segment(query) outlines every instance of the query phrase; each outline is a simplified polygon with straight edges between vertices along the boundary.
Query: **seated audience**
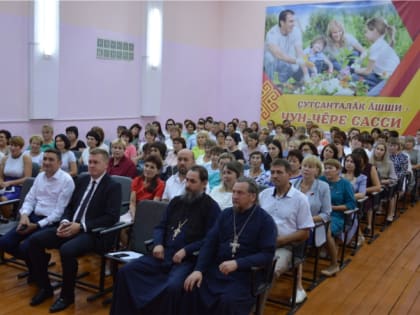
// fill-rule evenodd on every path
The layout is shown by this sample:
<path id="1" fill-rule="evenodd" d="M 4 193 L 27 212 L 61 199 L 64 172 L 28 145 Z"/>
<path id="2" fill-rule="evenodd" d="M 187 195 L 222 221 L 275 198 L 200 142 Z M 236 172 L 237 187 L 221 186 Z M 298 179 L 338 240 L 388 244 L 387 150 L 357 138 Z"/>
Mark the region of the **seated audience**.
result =
<path id="1" fill-rule="evenodd" d="M 356 202 L 351 183 L 346 179 L 340 177 L 341 166 L 339 161 L 331 159 L 324 161 L 324 175 L 319 178 L 326 182 L 330 188 L 331 202 L 332 206 L 331 221 L 327 235 L 327 245 L 330 256 L 330 266 L 320 272 L 326 276 L 333 276 L 339 271 L 339 267 L 337 257 L 337 247 L 334 239 L 340 237 L 344 227 L 344 211 L 354 209 L 356 208 Z"/>
<path id="2" fill-rule="evenodd" d="M 289 162 L 291 169 L 291 175 L 290 180 L 292 184 L 297 180 L 301 178 L 302 178 L 301 168 L 301 164 L 303 160 L 303 156 L 300 150 L 293 150 L 288 152 L 287 161 Z"/>
<path id="3" fill-rule="evenodd" d="M 173 125 L 169 127 L 168 132 L 169 132 L 166 138 L 165 143 L 169 152 L 173 150 L 173 141 L 176 137 L 177 138 L 181 137 L 182 133 L 180 128 L 177 126 Z M 171 122 L 168 123 L 171 124 Z"/>
<path id="4" fill-rule="evenodd" d="M 215 187 L 211 192 L 210 195 L 219 205 L 222 210 L 232 206 L 232 190 L 233 186 L 239 177 L 242 176 L 243 170 L 243 165 L 236 161 L 232 161 L 225 164 L 222 169 L 222 181 L 220 185 Z"/>
<path id="5" fill-rule="evenodd" d="M 338 149 L 336 145 L 332 143 L 325 145 L 321 152 L 320 157 L 321 161 L 324 161 L 330 159 L 335 159 L 339 160 L 338 153 Z"/>
<path id="6" fill-rule="evenodd" d="M 188 171 L 195 163 L 194 156 L 191 150 L 187 149 L 183 149 L 178 152 L 177 157 L 177 173 L 168 178 L 166 182 L 165 189 L 162 198 L 162 200 L 166 201 L 170 201 L 175 197 L 183 194 L 185 189 L 186 179 L 185 177 Z"/>
<path id="7" fill-rule="evenodd" d="M 125 129 L 121 131 L 120 138 L 122 140 L 126 143 L 124 154 L 127 158 L 131 160 L 135 163 L 138 161 L 137 158 L 137 151 L 135 145 L 132 144 L 133 138 L 132 134 L 129 130 Z"/>
<path id="8" fill-rule="evenodd" d="M 288 270 L 291 263 L 292 256 L 291 243 L 305 241 L 309 236 L 310 229 L 314 227 L 314 222 L 312 216 L 308 199 L 304 194 L 292 186 L 290 182 L 291 170 L 289 162 L 283 159 L 275 159 L 271 165 L 271 180 L 274 186 L 264 190 L 259 194 L 260 206 L 268 212 L 273 218 L 277 226 L 278 234 L 276 242 L 276 254 L 278 258 L 275 268 L 275 275 L 278 277 L 283 273 Z M 298 291 L 300 300 L 302 295 L 304 300 L 304 291 Z"/>
<path id="9" fill-rule="evenodd" d="M 217 146 L 218 146 L 226 150 L 227 149 L 225 141 L 227 135 L 225 131 L 223 130 L 219 130 L 216 134 L 216 140 Z"/>
<path id="10" fill-rule="evenodd" d="M 42 165 L 43 156 L 43 152 L 41 150 L 42 142 L 42 138 L 39 136 L 35 135 L 30 137 L 29 141 L 30 147 L 31 148 L 25 151 L 24 150 L 24 154 L 30 156 L 31 159 L 33 164 L 36 164 L 40 166 Z"/>
<path id="11" fill-rule="evenodd" d="M 9 144 L 11 136 L 11 133 L 7 130 L 3 129 L 1 130 L 0 131 L 0 155 L 4 156 L 9 154 Z"/>
<path id="12" fill-rule="evenodd" d="M 235 133 L 231 135 L 227 135 L 226 140 L 227 151 L 232 154 L 238 162 L 245 163 L 244 156 L 242 151 L 238 149 L 238 145 L 240 141 L 240 136 L 236 133 Z"/>
<path id="13" fill-rule="evenodd" d="M 53 127 L 47 124 L 45 125 L 43 125 L 41 130 L 43 141 L 41 142 L 43 142 L 41 146 L 41 151 L 44 151 L 49 148 L 54 148 L 54 143 L 53 134 L 54 132 Z"/>
<path id="14" fill-rule="evenodd" d="M 184 138 L 180 137 L 177 137 L 172 140 L 173 148 L 172 150 L 168 152 L 164 163 L 167 167 L 171 167 L 172 168 L 176 167 L 177 161 L 177 155 L 179 151 L 186 148 L 186 142 Z"/>
<path id="15" fill-rule="evenodd" d="M 110 227 L 118 221 L 121 203 L 121 185 L 115 181 L 105 172 L 108 165 L 108 152 L 98 148 L 90 151 L 89 162 L 89 174 L 76 183 L 76 187 L 62 217 L 58 227 L 49 227 L 30 238 L 28 246 L 28 258 L 31 264 L 36 265 L 33 271 L 33 278 L 39 290 L 33 297 L 30 303 L 31 307 L 38 305 L 54 295 L 48 274 L 48 267 L 50 256 L 45 250 L 54 248 L 59 249 L 63 276 L 61 291 L 58 299 L 54 302 L 49 311 L 53 313 L 66 309 L 75 302 L 75 284 L 78 267 L 77 257 L 93 251 L 97 244 L 97 233 L 91 233 L 93 229 L 101 227 Z"/>
<path id="16" fill-rule="evenodd" d="M 86 148 L 86 144 L 81 140 L 78 139 L 79 133 L 78 128 L 75 126 L 70 126 L 66 128 L 66 134 L 70 142 L 70 150 L 73 151 L 82 151 Z"/>
<path id="17" fill-rule="evenodd" d="M 247 138 L 246 144 L 247 145 L 242 147 L 242 151 L 244 156 L 244 160 L 248 163 L 250 162 L 250 155 L 254 152 L 261 152 L 259 145 L 259 137 L 258 133 L 254 132 L 253 132 L 249 134 Z"/>
<path id="18" fill-rule="evenodd" d="M 137 150 L 139 149 L 140 139 L 140 135 L 142 128 L 141 124 L 135 123 L 130 126 L 129 130 L 131 133 L 133 138 L 131 143 L 136 147 L 136 151 Z"/>
<path id="19" fill-rule="evenodd" d="M 38 174 L 19 211 L 20 217 L 18 225 L 10 230 L 0 238 L 0 251 L 9 253 L 15 257 L 24 260 L 28 268 L 28 283 L 33 281 L 33 271 L 37 265 L 32 264 L 28 259 L 28 247 L 31 237 L 51 226 L 55 225 L 59 221 L 70 198 L 74 190 L 74 182 L 69 174 L 60 169 L 61 159 L 61 155 L 59 151 L 54 149 L 47 149 L 43 155 L 42 172 Z"/>
<path id="20" fill-rule="evenodd" d="M 102 149 L 109 153 L 110 151 L 109 145 L 105 143 L 105 133 L 102 127 L 97 126 L 93 126 L 90 131 L 93 131 L 97 133 L 99 137 L 99 142 L 97 146 L 97 147 Z"/>
<path id="21" fill-rule="evenodd" d="M 23 154 L 24 140 L 21 136 L 13 136 L 10 140 L 10 153 L 3 158 L 0 163 L 0 201 L 5 201 L 19 198 L 22 186 L 26 178 L 30 177 L 32 173 L 32 161 L 30 157 Z M 11 217 L 13 209 L 13 205 L 5 205 L 0 207 L 0 222 L 7 222 L 7 218 Z"/>
<path id="22" fill-rule="evenodd" d="M 152 128 L 156 131 L 156 135 L 157 141 L 164 143 L 166 138 L 162 130 L 161 125 L 159 121 L 153 121 L 152 124 Z"/>
<path id="23" fill-rule="evenodd" d="M 317 149 L 318 153 L 318 155 L 320 154 L 324 146 L 324 145 L 321 144 L 321 140 L 323 140 L 324 134 L 323 136 L 323 131 L 319 128 L 315 128 L 317 129 L 312 129 L 310 135 L 310 139 Z"/>
<path id="24" fill-rule="evenodd" d="M 393 162 L 395 171 L 398 179 L 399 180 L 406 175 L 409 170 L 409 165 L 410 161 L 408 156 L 402 152 L 402 147 L 400 142 L 398 138 L 392 137 L 389 140 L 389 156 L 391 161 Z M 388 213 L 387 220 L 388 222 L 392 222 L 395 214 L 395 206 L 391 209 L 391 213 Z M 405 191 L 405 186 L 401 188 Z M 399 193 L 402 194 L 402 192 Z"/>
<path id="25" fill-rule="evenodd" d="M 218 186 L 220 184 L 221 180 L 221 176 L 222 168 L 220 164 L 224 164 L 224 160 L 223 163 L 219 163 L 219 162 L 221 155 L 226 154 L 228 155 L 228 161 L 230 161 L 235 158 L 233 158 L 230 154 L 226 153 L 224 149 L 218 146 L 214 146 L 210 151 L 211 164 L 206 167 L 206 168 L 208 172 L 209 179 L 209 183 L 210 191 L 212 191 L 214 187 Z"/>
<path id="26" fill-rule="evenodd" d="M 309 155 L 319 156 L 317 147 L 311 142 L 309 141 L 304 141 L 299 145 L 299 149 L 302 153 L 303 157 L 305 157 Z"/>
<path id="27" fill-rule="evenodd" d="M 265 157 L 264 165 L 265 171 L 270 170 L 271 164 L 272 161 L 277 158 L 283 158 L 283 153 L 282 146 L 279 140 L 274 139 L 269 142 L 267 146 L 268 152 Z"/>
<path id="28" fill-rule="evenodd" d="M 107 171 L 109 175 L 113 175 L 124 176 L 128 177 L 133 178 L 137 176 L 137 170 L 135 165 L 132 160 L 131 160 L 124 155 L 126 143 L 120 139 L 115 139 L 111 144 L 111 157 L 109 160 Z"/>
<path id="29" fill-rule="evenodd" d="M 133 220 L 134 220 L 137 203 L 142 200 L 150 200 L 161 201 L 163 193 L 165 187 L 165 183 L 159 178 L 160 171 L 162 167 L 162 162 L 160 157 L 153 155 L 149 155 L 145 161 L 143 174 L 133 179 L 131 186 L 131 190 L 129 211 Z"/>
<path id="30" fill-rule="evenodd" d="M 305 194 L 309 202 L 313 221 L 317 223 L 321 222 L 326 223 L 330 220 L 331 208 L 331 199 L 329 187 L 326 183 L 318 179 L 322 172 L 322 164 L 318 158 L 314 156 L 307 156 L 302 162 L 302 177 L 296 180 L 293 184 L 295 188 Z M 302 265 L 300 265 L 298 272 L 298 279 L 296 299 L 296 303 L 302 303 L 307 296 L 302 284 Z M 312 232 L 311 239 L 315 237 Z"/>
<path id="31" fill-rule="evenodd" d="M 244 172 L 244 176 L 250 178 L 252 178 L 257 184 L 258 185 L 262 187 L 266 187 L 270 186 L 270 171 L 265 171 L 263 166 L 264 164 L 264 156 L 262 152 L 258 151 L 255 151 L 251 153 L 249 160 L 249 164 L 250 168 L 245 170 Z"/>
<path id="32" fill-rule="evenodd" d="M 196 160 L 201 156 L 205 154 L 205 145 L 207 140 L 209 140 L 209 133 L 206 131 L 199 131 L 196 136 L 197 142 L 196 146 L 193 147 L 192 150 L 195 160 Z"/>
<path id="33" fill-rule="evenodd" d="M 205 141 L 204 148 L 204 154 L 200 156 L 196 159 L 196 164 L 204 166 L 206 169 L 211 163 L 211 156 L 210 152 L 213 147 L 216 147 L 216 142 L 213 140 L 209 139 Z"/>
<path id="34" fill-rule="evenodd" d="M 233 187 L 233 207 L 228 208 L 222 212 L 213 228 L 209 233 L 201 250 L 193 272 L 188 276 L 184 283 L 184 288 L 188 293 L 182 297 L 181 314 L 222 314 L 226 315 L 233 314 L 250 314 L 257 299 L 251 295 L 251 267 L 271 265 L 276 245 L 277 230 L 273 220 L 262 208 L 257 205 L 258 195 L 258 187 L 250 178 L 240 178 Z"/>
<path id="35" fill-rule="evenodd" d="M 55 136 L 55 148 L 61 152 L 61 169 L 62 169 L 68 173 L 73 177 L 77 176 L 78 173 L 78 169 L 75 155 L 74 155 L 73 151 L 70 150 L 70 142 L 66 135 L 62 134 L 59 134 Z"/>
<path id="36" fill-rule="evenodd" d="M 361 160 L 359 156 L 355 154 L 350 154 L 345 157 L 344 162 L 344 166 L 342 170 L 342 177 L 348 180 L 352 185 L 356 200 L 360 200 L 366 196 L 367 179 L 366 175 L 362 174 L 362 164 Z"/>
<path id="37" fill-rule="evenodd" d="M 83 151 L 81 156 L 79 159 L 79 172 L 85 171 L 87 170 L 88 162 L 90 154 L 90 151 L 96 148 L 97 148 L 100 143 L 100 136 L 94 131 L 90 131 L 86 134 L 87 144 L 87 148 Z"/>
<path id="38" fill-rule="evenodd" d="M 195 165 L 186 173 L 186 187 L 185 192 L 171 200 L 159 224 L 154 230 L 154 243 L 153 254 L 143 256 L 122 267 L 118 272 L 114 289 L 113 300 L 110 315 L 131 314 L 180 314 L 179 307 L 179 301 L 183 292 L 183 284 L 186 277 L 193 270 L 196 260 L 194 253 L 201 248 L 207 233 L 213 226 L 221 210 L 216 202 L 204 192 L 207 184 L 207 172 L 204 167 Z"/>
<path id="39" fill-rule="evenodd" d="M 372 156 L 370 162 L 377 171 L 381 186 L 382 186 L 386 194 L 389 190 L 389 186 L 395 184 L 398 180 L 397 175 L 396 175 L 393 162 L 389 159 L 388 146 L 384 143 L 377 143 Z M 365 234 L 370 234 L 372 227 L 372 211 L 373 210 L 369 209 L 368 214 L 368 223 L 364 231 Z M 388 208 L 387 213 L 392 213 L 392 208 L 394 208 L 396 200 L 396 196 L 392 198 L 388 204 Z"/>

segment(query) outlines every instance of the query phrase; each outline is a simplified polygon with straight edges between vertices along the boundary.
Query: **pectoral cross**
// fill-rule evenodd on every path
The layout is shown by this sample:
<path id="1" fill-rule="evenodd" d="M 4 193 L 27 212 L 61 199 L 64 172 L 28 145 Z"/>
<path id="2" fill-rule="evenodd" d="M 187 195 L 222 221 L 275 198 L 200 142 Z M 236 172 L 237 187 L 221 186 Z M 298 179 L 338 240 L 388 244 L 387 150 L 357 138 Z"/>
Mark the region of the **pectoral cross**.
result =
<path id="1" fill-rule="evenodd" d="M 179 220 L 177 228 L 174 229 L 173 233 L 172 240 L 176 240 L 175 239 L 181 232 L 182 227 L 188 222 L 188 219 L 186 219 L 181 223 Z"/>
<path id="2" fill-rule="evenodd" d="M 235 255 L 237 251 L 237 250 L 240 246 L 240 243 L 238 241 L 238 236 L 235 235 L 232 242 L 231 241 L 230 246 L 232 249 L 232 258 L 236 256 Z"/>
<path id="3" fill-rule="evenodd" d="M 174 228 L 172 240 L 174 240 L 177 236 L 177 235 L 181 233 L 181 230 L 179 226 L 175 229 Z"/>

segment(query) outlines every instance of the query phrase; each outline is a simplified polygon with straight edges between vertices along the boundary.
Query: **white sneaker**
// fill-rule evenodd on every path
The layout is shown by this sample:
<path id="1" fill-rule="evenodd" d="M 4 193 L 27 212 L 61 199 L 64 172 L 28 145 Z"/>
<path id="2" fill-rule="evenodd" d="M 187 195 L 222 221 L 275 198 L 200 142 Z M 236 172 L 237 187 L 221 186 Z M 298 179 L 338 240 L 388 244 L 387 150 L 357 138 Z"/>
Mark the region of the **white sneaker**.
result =
<path id="1" fill-rule="evenodd" d="M 300 303 L 304 302 L 307 297 L 307 295 L 304 289 L 297 289 L 296 296 L 296 304 L 300 304 Z"/>

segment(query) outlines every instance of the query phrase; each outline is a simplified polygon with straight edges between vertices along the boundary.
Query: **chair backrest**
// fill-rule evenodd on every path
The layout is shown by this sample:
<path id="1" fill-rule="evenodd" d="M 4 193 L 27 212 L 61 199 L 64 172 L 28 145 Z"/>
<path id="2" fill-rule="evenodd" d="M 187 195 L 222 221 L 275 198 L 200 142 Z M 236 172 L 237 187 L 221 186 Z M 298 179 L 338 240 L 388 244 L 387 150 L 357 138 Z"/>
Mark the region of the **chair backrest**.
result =
<path id="1" fill-rule="evenodd" d="M 306 251 L 307 243 L 306 241 L 307 240 L 292 244 L 292 258 L 291 267 L 293 268 L 300 264 L 301 264 L 304 262 L 306 255 Z"/>
<path id="2" fill-rule="evenodd" d="M 74 153 L 76 160 L 76 161 L 80 159 L 82 153 L 83 152 L 78 150 L 76 151 L 71 151 Z"/>
<path id="3" fill-rule="evenodd" d="M 19 199 L 20 199 L 19 201 L 18 208 L 16 209 L 20 209 L 23 204 L 24 200 L 26 196 L 30 190 L 34 182 L 35 178 L 33 177 L 28 177 L 23 184 L 22 187 Z"/>
<path id="4" fill-rule="evenodd" d="M 145 201 L 140 201 L 137 205 L 135 218 L 131 233 L 130 248 L 131 250 L 142 253 L 147 253 L 147 250 L 144 241 L 153 238 L 153 230 L 155 226 L 159 223 L 165 210 L 167 206 L 167 203 L 158 201 L 144 200 Z"/>
<path id="5" fill-rule="evenodd" d="M 126 176 L 112 175 L 112 179 L 121 184 L 122 196 L 122 205 L 120 214 L 123 214 L 128 211 L 130 200 L 132 179 Z"/>
<path id="6" fill-rule="evenodd" d="M 40 165 L 37 163 L 32 163 L 32 172 L 31 176 L 34 177 L 36 177 L 38 174 L 40 170 Z"/>
<path id="7" fill-rule="evenodd" d="M 329 227 L 330 221 L 326 222 L 321 221 L 316 223 L 315 222 L 315 226 L 312 232 L 311 238 L 312 242 L 309 242 L 308 246 L 314 247 L 318 247 L 318 248 L 322 246 L 326 243 L 327 239 L 327 232 Z"/>

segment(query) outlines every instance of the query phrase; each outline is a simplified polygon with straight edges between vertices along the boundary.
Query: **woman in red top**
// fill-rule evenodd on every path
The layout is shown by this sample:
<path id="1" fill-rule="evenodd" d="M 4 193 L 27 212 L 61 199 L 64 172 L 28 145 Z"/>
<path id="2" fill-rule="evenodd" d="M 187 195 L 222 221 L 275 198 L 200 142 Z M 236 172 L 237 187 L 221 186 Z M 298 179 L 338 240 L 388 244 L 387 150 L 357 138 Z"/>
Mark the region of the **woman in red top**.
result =
<path id="1" fill-rule="evenodd" d="M 129 210 L 131 215 L 133 219 L 135 214 L 137 202 L 141 200 L 153 200 L 160 201 L 162 197 L 165 185 L 165 184 L 159 177 L 160 171 L 162 167 L 162 160 L 158 156 L 154 155 L 149 155 L 145 160 L 143 173 L 141 176 L 137 176 L 133 181 L 131 185 L 131 190 L 130 205 Z"/>

